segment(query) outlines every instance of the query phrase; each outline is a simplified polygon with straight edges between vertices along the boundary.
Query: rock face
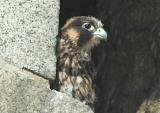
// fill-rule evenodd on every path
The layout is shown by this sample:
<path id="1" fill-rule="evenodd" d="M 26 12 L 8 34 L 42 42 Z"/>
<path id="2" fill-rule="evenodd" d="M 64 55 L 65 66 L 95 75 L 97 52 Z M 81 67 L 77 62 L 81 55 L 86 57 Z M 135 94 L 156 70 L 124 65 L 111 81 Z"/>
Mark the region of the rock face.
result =
<path id="1" fill-rule="evenodd" d="M 56 34 L 57 36 L 58 28 L 58 23 L 59 5 L 59 1 L 57 0 L 38 0 L 40 1 L 32 0 L 11 0 L 7 1 L 5 0 L 1 0 L 0 3 L 0 53 L 0 57 L 4 58 L 7 61 L 13 63 L 21 68 L 24 67 L 32 70 L 46 77 L 47 78 L 53 79 L 55 74 L 55 63 L 56 59 L 54 54 L 55 38 Z"/>
<path id="2" fill-rule="evenodd" d="M 50 90 L 48 80 L 53 80 L 55 76 L 56 64 L 55 66 L 56 59 L 55 52 L 56 36 L 58 32 L 58 26 L 59 4 L 59 0 L 0 0 L 0 7 L 0 112 L 5 113 L 93 113 L 89 107 L 78 101 L 66 95 L 59 92 Z"/>
<path id="3" fill-rule="evenodd" d="M 129 0 L 125 1 L 117 0 L 113 1 L 109 0 L 101 0 L 99 3 L 98 12 L 98 16 L 103 18 L 106 24 L 110 26 L 106 26 L 110 35 L 108 38 L 107 49 L 105 50 L 106 56 L 105 60 L 102 67 L 99 72 L 99 81 L 102 81 L 97 83 L 102 91 L 100 95 L 101 99 L 99 106 L 99 112 L 104 113 L 115 113 L 119 112 L 128 113 L 134 113 L 138 112 L 141 107 L 141 113 L 154 113 L 160 111 L 159 105 L 160 106 L 159 100 L 160 96 L 160 60 L 160 21 L 159 23 L 160 15 L 160 1 L 158 0 L 150 1 L 152 0 Z M 103 12 L 100 9 L 105 8 Z"/>
<path id="4" fill-rule="evenodd" d="M 72 97 L 68 97 L 68 96 L 62 93 L 55 91 L 51 91 L 49 88 L 48 81 L 32 73 L 15 66 L 15 65 L 10 64 L 2 59 L 0 59 L 0 91 L 1 89 L 0 96 L 0 100 L 1 98 L 0 105 L 0 112 L 7 113 L 93 113 L 90 108 L 79 101 L 78 100 L 74 100 Z"/>
<path id="5" fill-rule="evenodd" d="M 41 111 L 44 109 L 45 109 L 45 102 L 47 99 L 48 94 L 51 93 L 51 92 L 48 87 L 48 82 L 45 80 L 32 74 L 22 70 L 17 67 L 6 62 L 3 62 L 1 58 L 0 65 L 0 91 L 1 89 L 0 96 L 1 101 L 0 104 L 0 111 L 4 113 L 31 113 Z"/>
<path id="6" fill-rule="evenodd" d="M 50 92 L 50 100 L 49 105 L 47 101 L 47 107 L 46 107 L 48 111 L 47 112 L 45 111 L 47 113 L 92 113 L 94 112 L 90 109 L 91 108 L 87 106 L 83 103 L 77 100 L 72 99 L 74 98 L 69 97 L 65 94 L 58 92 L 57 92 L 53 90 L 51 94 Z"/>

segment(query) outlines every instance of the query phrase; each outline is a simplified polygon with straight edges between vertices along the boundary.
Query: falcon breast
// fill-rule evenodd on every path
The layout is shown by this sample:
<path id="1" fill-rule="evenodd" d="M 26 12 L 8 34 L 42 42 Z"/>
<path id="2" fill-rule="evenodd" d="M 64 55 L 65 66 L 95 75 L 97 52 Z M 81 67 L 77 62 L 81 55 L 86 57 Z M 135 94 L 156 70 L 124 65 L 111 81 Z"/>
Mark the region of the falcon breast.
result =
<path id="1" fill-rule="evenodd" d="M 106 40 L 107 38 L 107 34 L 105 30 L 103 29 L 103 25 L 100 20 L 97 19 L 93 17 L 77 16 L 79 17 L 73 17 L 67 21 L 65 25 L 61 28 L 61 31 L 57 49 L 57 75 L 56 80 L 58 83 L 58 87 L 59 91 L 63 92 L 81 101 L 83 101 L 87 104 L 92 106 L 93 107 L 96 100 L 95 90 L 96 84 L 95 85 L 96 75 L 96 71 L 94 63 L 91 59 L 91 49 L 100 44 L 101 40 Z"/>

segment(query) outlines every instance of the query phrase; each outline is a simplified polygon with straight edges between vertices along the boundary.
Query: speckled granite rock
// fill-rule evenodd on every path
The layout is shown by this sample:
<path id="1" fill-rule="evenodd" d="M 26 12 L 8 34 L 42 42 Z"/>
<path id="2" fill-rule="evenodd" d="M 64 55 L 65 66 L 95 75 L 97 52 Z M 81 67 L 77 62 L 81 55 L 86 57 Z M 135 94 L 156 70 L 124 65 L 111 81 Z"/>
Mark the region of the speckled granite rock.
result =
<path id="1" fill-rule="evenodd" d="M 0 59 L 0 100 L 0 112 L 7 113 L 32 113 L 36 112 L 37 113 L 43 109 L 44 109 L 44 105 L 45 101 L 47 98 L 48 93 L 50 93 L 49 87 L 48 89 L 47 87 L 48 85 L 46 80 L 43 79 L 28 73 L 22 70 L 17 67 L 10 64 L 5 63 L 7 62 L 2 62 L 2 59 Z"/>
<path id="2" fill-rule="evenodd" d="M 65 94 L 58 92 L 54 90 L 53 90 L 51 94 L 50 92 L 50 106 L 48 103 L 46 109 L 48 110 L 47 113 L 52 113 L 52 111 L 54 111 L 53 113 L 92 113 L 94 112 L 90 109 L 91 108 L 87 106 L 83 103 L 70 97 L 69 97 Z"/>
<path id="3" fill-rule="evenodd" d="M 148 100 L 144 101 L 143 103 L 140 107 L 140 108 L 137 113 L 160 113 L 160 98 L 156 98 L 158 99 Z"/>
<path id="4" fill-rule="evenodd" d="M 75 100 L 72 98 L 67 96 L 67 95 L 57 92 L 53 90 L 53 91 L 50 90 L 48 85 L 48 81 L 31 73 L 24 70 L 20 69 L 14 65 L 10 64 L 2 59 L 0 59 L 0 112 L 5 113 L 93 113 L 90 108 L 77 100 Z"/>
<path id="5" fill-rule="evenodd" d="M 56 59 L 54 54 L 55 38 L 56 34 L 57 36 L 58 28 L 58 24 L 59 4 L 59 0 L 4 0 L 0 0 L 0 53 L 0 57 L 3 58 L 9 62 L 14 64 L 22 68 L 23 67 L 33 70 L 38 73 L 48 78 L 53 79 L 55 74 L 55 63 Z"/>

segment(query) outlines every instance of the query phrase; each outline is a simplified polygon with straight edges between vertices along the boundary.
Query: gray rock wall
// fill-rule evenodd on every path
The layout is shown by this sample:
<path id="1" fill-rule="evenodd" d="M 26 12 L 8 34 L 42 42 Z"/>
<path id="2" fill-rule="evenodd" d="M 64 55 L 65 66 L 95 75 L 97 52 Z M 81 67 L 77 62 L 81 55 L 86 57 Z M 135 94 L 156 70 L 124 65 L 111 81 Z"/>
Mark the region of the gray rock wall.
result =
<path id="1" fill-rule="evenodd" d="M 59 92 L 53 90 L 53 91 L 50 90 L 48 85 L 48 81 L 29 72 L 7 62 L 6 61 L 5 63 L 3 59 L 0 59 L 0 101 L 0 112 L 7 113 L 92 113 L 91 109 L 87 106 L 77 100 L 72 99 L 74 98 L 69 97 L 66 95 Z"/>
<path id="2" fill-rule="evenodd" d="M 0 53 L 0 57 L 7 61 L 12 63 L 20 67 L 20 68 L 24 67 L 35 71 L 39 73 L 48 78 L 53 79 L 53 78 L 55 74 L 55 54 L 54 56 L 55 36 L 57 35 L 59 7 L 59 2 L 56 0 L 22 0 L 11 0 L 7 1 L 5 0 L 1 0 L 0 3 Z"/>
<path id="3" fill-rule="evenodd" d="M 59 92 L 50 90 L 48 80 L 53 80 L 55 76 L 56 65 L 55 64 L 56 61 L 55 52 L 56 36 L 58 32 L 58 26 L 59 4 L 59 0 L 0 0 L 0 112 L 3 113 L 92 113 L 91 109 L 87 106 L 80 102 L 66 95 Z"/>

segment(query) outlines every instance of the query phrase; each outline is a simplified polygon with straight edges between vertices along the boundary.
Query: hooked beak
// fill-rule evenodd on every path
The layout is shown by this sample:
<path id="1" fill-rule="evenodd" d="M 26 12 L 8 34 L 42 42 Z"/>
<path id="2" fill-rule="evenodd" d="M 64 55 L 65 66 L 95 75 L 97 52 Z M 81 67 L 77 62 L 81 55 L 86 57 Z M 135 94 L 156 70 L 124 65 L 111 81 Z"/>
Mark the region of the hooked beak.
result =
<path id="1" fill-rule="evenodd" d="M 106 40 L 107 38 L 107 33 L 103 28 L 99 28 L 93 33 L 94 37 Z"/>

